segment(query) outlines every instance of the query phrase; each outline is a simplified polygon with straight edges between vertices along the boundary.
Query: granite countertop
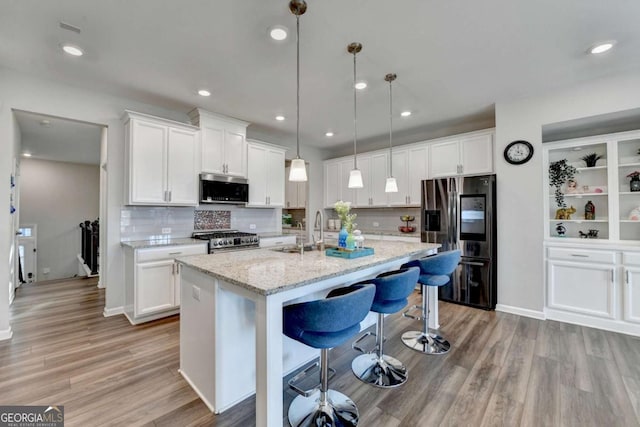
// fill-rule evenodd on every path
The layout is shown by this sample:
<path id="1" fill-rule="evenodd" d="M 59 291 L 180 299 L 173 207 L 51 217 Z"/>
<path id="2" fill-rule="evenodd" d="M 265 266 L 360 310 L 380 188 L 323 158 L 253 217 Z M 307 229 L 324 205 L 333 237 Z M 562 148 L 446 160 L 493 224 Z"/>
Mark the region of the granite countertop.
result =
<path id="1" fill-rule="evenodd" d="M 327 256 L 323 252 L 317 251 L 305 252 L 303 256 L 296 253 L 288 253 L 278 252 L 268 248 L 242 251 L 221 252 L 216 254 L 191 256 L 177 259 L 180 263 L 211 276 L 242 287 L 262 295 L 269 295 L 334 277 L 343 275 L 380 264 L 408 257 L 418 257 L 426 255 L 428 251 L 438 248 L 440 244 L 426 243 L 379 241 L 368 241 L 366 246 L 374 248 L 374 255 L 353 259 L 345 259 Z"/>
<path id="2" fill-rule="evenodd" d="M 148 248 L 166 246 L 175 246 L 195 244 L 203 244 L 207 241 L 197 239 L 189 238 L 174 238 L 168 237 L 166 238 L 155 239 L 137 240 L 130 240 L 121 241 L 121 246 L 133 248 L 133 249 Z"/>

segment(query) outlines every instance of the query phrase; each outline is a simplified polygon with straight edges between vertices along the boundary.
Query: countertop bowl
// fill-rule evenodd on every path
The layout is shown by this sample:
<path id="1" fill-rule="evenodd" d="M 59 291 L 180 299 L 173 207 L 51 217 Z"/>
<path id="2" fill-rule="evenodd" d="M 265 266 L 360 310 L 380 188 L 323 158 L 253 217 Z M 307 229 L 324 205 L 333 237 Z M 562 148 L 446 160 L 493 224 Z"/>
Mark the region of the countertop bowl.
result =
<path id="1" fill-rule="evenodd" d="M 404 215 L 400 217 L 402 221 L 406 222 L 413 221 L 415 220 L 415 216 Z"/>
<path id="2" fill-rule="evenodd" d="M 407 233 L 411 233 L 416 231 L 416 227 L 414 226 L 399 226 L 398 228 L 400 232 Z"/>

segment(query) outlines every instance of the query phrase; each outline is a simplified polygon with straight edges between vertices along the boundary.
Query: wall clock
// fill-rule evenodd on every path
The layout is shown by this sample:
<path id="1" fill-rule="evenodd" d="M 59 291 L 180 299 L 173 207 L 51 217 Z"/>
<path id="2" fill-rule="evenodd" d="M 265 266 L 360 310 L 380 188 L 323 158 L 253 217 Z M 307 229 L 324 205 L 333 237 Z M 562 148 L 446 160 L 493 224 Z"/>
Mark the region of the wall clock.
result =
<path id="1" fill-rule="evenodd" d="M 518 140 L 510 143 L 505 147 L 504 152 L 504 157 L 507 162 L 514 165 L 519 165 L 523 164 L 527 162 L 532 158 L 534 151 L 533 146 L 527 141 L 522 140 Z"/>

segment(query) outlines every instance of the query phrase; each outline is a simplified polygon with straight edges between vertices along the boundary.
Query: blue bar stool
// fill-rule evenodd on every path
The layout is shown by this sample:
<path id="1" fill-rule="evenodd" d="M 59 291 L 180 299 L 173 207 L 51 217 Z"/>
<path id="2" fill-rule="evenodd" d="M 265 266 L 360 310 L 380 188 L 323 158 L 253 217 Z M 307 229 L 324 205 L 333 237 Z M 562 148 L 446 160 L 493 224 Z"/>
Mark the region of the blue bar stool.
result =
<path id="1" fill-rule="evenodd" d="M 461 250 L 454 250 L 440 253 L 432 256 L 412 261 L 402 266 L 404 268 L 416 266 L 420 267 L 420 275 L 418 281 L 422 286 L 422 307 L 415 306 L 411 309 L 420 308 L 422 311 L 421 316 L 414 316 L 409 314 L 410 309 L 403 313 L 404 316 L 423 321 L 423 327 L 422 331 L 411 331 L 405 332 L 402 336 L 403 343 L 414 350 L 427 354 L 444 354 L 448 352 L 450 348 L 450 343 L 442 337 L 429 331 L 429 323 L 428 286 L 443 286 L 449 283 L 451 275 L 456 269 L 461 257 Z"/>
<path id="2" fill-rule="evenodd" d="M 343 394 L 328 388 L 329 373 L 328 362 L 328 350 L 341 344 L 360 330 L 360 323 L 367 315 L 371 307 L 376 289 L 374 285 L 364 283 L 334 290 L 325 299 L 289 305 L 283 308 L 283 330 L 285 335 L 311 347 L 321 349 L 320 362 L 320 385 L 312 390 L 303 392 L 293 384 L 304 377 L 308 369 L 290 380 L 288 385 L 301 395 L 296 397 L 291 404 L 288 411 L 288 420 L 293 427 L 304 426 L 357 426 L 359 417 L 358 411 L 354 402 Z"/>
<path id="3" fill-rule="evenodd" d="M 376 335 L 376 342 L 374 350 L 356 357 L 352 362 L 352 369 L 357 378 L 364 382 L 380 388 L 390 388 L 399 386 L 407 380 L 407 369 L 401 362 L 393 357 L 384 354 L 384 314 L 396 313 L 405 307 L 419 277 L 420 269 L 416 267 L 412 267 L 384 273 L 369 281 L 376 286 L 376 291 L 372 306 L 371 311 L 378 313 L 375 333 L 368 332 L 360 337 L 353 344 L 353 348 L 364 353 L 366 352 L 356 345 L 366 337 L 372 335 Z"/>

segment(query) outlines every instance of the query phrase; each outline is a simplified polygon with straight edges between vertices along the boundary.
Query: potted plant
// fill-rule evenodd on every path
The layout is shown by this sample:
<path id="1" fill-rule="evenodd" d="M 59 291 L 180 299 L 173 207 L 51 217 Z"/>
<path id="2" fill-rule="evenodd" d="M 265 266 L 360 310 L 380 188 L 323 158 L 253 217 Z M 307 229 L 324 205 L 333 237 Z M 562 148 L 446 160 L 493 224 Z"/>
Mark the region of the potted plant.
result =
<path id="1" fill-rule="evenodd" d="M 591 153 L 582 157 L 581 160 L 585 161 L 587 167 L 595 167 L 597 162 L 597 160 L 601 159 L 603 156 L 595 153 Z"/>
<path id="2" fill-rule="evenodd" d="M 639 171 L 635 171 L 627 175 L 627 178 L 630 178 L 630 191 L 633 192 L 640 191 L 640 173 Z"/>
<path id="3" fill-rule="evenodd" d="M 576 168 L 570 165 L 566 159 L 562 159 L 554 162 L 551 162 L 549 166 L 549 185 L 555 187 L 555 200 L 558 207 L 562 208 L 566 208 L 566 204 L 564 199 L 564 195 L 562 191 L 562 187 L 568 180 L 572 180 L 577 172 Z"/>

